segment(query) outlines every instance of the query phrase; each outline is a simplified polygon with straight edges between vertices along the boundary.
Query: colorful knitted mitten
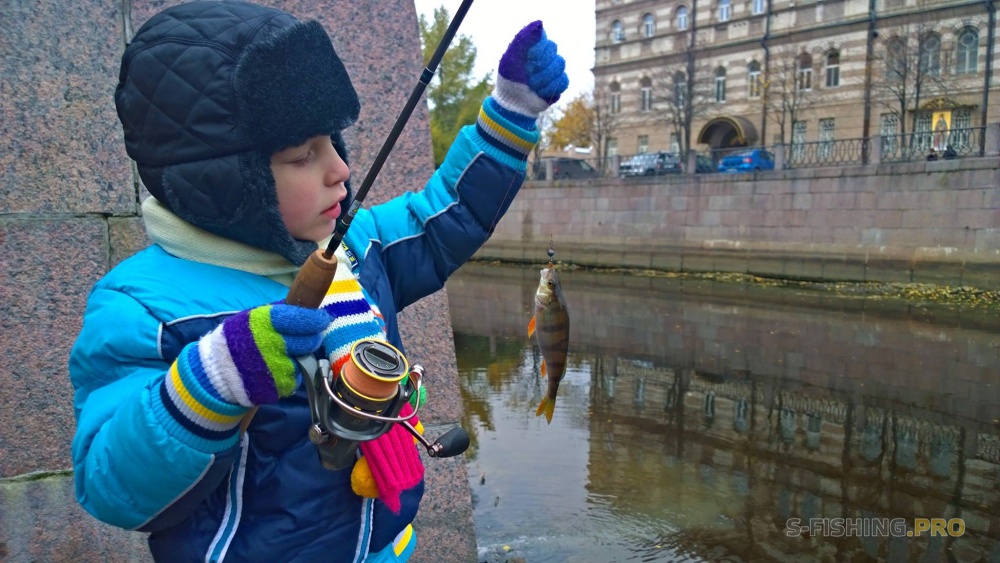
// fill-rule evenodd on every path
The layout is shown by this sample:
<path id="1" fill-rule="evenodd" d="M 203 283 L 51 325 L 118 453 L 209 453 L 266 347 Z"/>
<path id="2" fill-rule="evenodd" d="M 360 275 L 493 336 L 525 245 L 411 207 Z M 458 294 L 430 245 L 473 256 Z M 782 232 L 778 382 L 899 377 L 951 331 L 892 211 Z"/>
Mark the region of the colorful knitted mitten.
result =
<path id="1" fill-rule="evenodd" d="M 393 425 L 390 431 L 371 441 L 361 442 L 360 447 L 364 458 L 360 460 L 352 474 L 352 485 L 356 493 L 362 496 L 371 496 L 370 486 L 364 485 L 373 481 L 380 499 L 394 512 L 401 510 L 400 493 L 418 484 L 423 477 L 424 469 L 411 436 L 398 425 Z M 334 319 L 324 339 L 324 347 L 329 355 L 334 373 L 339 374 L 342 367 L 348 361 L 351 346 L 360 339 L 369 338 L 385 340 L 384 333 L 377 319 L 377 312 L 367 300 L 359 284 L 349 272 L 345 275 L 338 271 L 337 279 L 333 282 L 323 303 L 323 307 Z M 410 405 L 405 404 L 401 415 L 412 412 Z"/>
<path id="2" fill-rule="evenodd" d="M 327 311 L 297 307 L 279 303 L 242 311 L 228 318 L 214 330 L 184 348 L 165 377 L 156 401 L 170 416 L 165 421 L 171 420 L 193 436 L 193 445 L 214 448 L 207 443 L 231 439 L 236 433 L 236 428 L 247 409 L 256 405 L 276 402 L 282 397 L 292 394 L 297 386 L 297 367 L 291 357 L 311 354 L 319 348 L 323 332 L 331 321 Z"/>
<path id="3" fill-rule="evenodd" d="M 493 97 L 502 108 L 534 120 L 542 112 L 558 100 L 568 86 L 568 77 L 565 71 L 565 60 L 557 52 L 557 45 L 547 38 L 541 21 L 535 21 L 525 27 L 517 34 L 500 60 L 498 71 L 499 75 Z"/>
<path id="4" fill-rule="evenodd" d="M 400 496 L 402 492 L 419 484 L 423 476 L 424 468 L 414 445 L 415 440 L 400 424 L 394 424 L 388 432 L 377 439 L 360 443 L 360 447 L 373 482 L 378 492 L 378 496 L 395 514 L 401 509 Z M 360 496 L 369 496 L 364 493 L 370 487 L 364 487 L 364 482 L 368 479 L 360 467 L 356 475 L 352 472 L 352 485 Z M 399 416 L 406 416 L 413 412 L 412 407 L 408 404 L 404 404 Z M 415 427 L 419 424 L 416 416 L 409 420 Z"/>

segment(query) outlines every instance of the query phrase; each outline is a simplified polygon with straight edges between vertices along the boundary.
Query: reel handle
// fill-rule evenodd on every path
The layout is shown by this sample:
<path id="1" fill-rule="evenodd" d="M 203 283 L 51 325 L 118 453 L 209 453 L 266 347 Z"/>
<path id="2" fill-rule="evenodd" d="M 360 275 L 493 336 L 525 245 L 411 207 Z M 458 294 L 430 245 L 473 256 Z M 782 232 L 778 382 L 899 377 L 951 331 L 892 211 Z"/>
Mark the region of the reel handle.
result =
<path id="1" fill-rule="evenodd" d="M 407 421 L 398 422 L 425 447 L 429 456 L 437 458 L 452 457 L 464 453 L 470 445 L 470 438 L 467 432 L 460 426 L 454 427 L 439 438 L 433 444 L 422 435 Z"/>

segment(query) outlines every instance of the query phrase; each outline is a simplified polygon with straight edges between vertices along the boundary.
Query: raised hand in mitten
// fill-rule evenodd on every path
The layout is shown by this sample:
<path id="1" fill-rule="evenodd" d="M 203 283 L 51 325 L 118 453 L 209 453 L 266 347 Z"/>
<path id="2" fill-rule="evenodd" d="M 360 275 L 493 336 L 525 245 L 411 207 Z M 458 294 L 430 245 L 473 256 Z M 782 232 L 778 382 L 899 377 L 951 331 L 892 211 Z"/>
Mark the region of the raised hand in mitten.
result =
<path id="1" fill-rule="evenodd" d="M 523 28 L 515 37 L 500 60 L 499 75 L 493 97 L 503 108 L 521 115 L 534 119 L 542 112 L 557 101 L 568 86 L 569 81 L 565 71 L 565 60 L 557 52 L 557 45 L 547 38 L 541 21 L 535 21 Z"/>

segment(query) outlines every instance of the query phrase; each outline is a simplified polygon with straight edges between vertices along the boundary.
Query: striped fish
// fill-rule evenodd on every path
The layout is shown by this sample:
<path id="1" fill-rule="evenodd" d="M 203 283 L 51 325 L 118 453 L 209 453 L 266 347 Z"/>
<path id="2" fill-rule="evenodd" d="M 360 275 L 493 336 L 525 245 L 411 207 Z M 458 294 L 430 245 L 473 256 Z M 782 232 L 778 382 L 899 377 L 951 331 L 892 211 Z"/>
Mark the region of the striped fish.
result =
<path id="1" fill-rule="evenodd" d="M 536 412 L 536 417 L 544 413 L 548 423 L 551 423 L 555 405 L 558 388 L 565 372 L 569 335 L 569 317 L 561 286 L 551 261 L 547 268 L 542 269 L 539 284 L 535 294 L 534 315 L 528 324 L 528 337 L 535 337 L 543 358 L 541 365 L 541 376 L 547 377 L 548 385 L 546 393 Z"/>

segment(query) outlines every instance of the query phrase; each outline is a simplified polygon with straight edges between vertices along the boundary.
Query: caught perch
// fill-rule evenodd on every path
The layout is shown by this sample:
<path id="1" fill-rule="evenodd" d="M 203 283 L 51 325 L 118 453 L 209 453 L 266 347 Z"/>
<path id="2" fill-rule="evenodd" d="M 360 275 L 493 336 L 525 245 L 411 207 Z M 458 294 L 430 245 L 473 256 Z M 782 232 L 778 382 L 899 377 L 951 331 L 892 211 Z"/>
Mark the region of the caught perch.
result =
<path id="1" fill-rule="evenodd" d="M 548 386 L 546 392 L 536 412 L 536 417 L 544 413 L 548 423 L 551 423 L 555 405 L 558 388 L 565 372 L 570 327 L 568 312 L 560 283 L 552 262 L 554 252 L 550 245 L 549 254 L 550 260 L 547 268 L 542 269 L 539 284 L 535 293 L 534 306 L 534 315 L 528 325 L 528 337 L 535 337 L 543 358 L 541 365 L 541 375 L 548 378 Z"/>

